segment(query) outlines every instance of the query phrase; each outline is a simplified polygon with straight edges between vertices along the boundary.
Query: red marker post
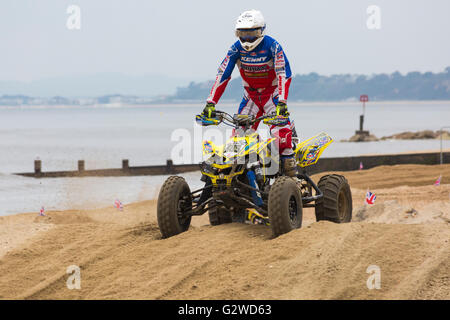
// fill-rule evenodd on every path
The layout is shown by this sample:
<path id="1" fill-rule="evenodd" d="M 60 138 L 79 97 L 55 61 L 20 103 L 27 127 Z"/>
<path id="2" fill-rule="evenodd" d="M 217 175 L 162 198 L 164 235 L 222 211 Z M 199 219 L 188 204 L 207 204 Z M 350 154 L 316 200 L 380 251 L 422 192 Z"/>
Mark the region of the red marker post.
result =
<path id="1" fill-rule="evenodd" d="M 363 125 L 365 113 L 365 103 L 369 101 L 368 95 L 364 94 L 362 95 L 360 95 L 360 101 L 363 102 L 363 113 L 360 117 L 360 131 L 362 134 L 363 130 Z"/>

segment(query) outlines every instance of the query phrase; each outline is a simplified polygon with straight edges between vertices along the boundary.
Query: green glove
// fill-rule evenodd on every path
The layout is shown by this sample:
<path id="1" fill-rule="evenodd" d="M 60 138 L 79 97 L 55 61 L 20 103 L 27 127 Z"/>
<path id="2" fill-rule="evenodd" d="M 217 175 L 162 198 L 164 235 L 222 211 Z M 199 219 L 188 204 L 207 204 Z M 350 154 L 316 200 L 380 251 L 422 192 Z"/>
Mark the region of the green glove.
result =
<path id="1" fill-rule="evenodd" d="M 202 113 L 204 116 L 210 118 L 215 117 L 215 104 L 210 102 L 208 102 L 205 107 Z"/>
<path id="2" fill-rule="evenodd" d="M 288 112 L 286 103 L 282 102 L 278 102 L 276 109 L 276 113 L 278 117 L 280 115 L 283 116 L 289 116 L 289 112 Z"/>

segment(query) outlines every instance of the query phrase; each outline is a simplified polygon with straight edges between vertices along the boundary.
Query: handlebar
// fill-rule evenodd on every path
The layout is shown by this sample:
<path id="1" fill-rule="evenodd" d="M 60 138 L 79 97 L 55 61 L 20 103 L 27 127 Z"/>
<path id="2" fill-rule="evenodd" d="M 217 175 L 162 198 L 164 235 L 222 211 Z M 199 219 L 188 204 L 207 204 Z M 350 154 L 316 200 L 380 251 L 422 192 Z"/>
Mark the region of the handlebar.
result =
<path id="1" fill-rule="evenodd" d="M 278 116 L 274 113 L 269 114 L 258 117 L 257 118 L 252 115 L 248 115 L 236 114 L 233 116 L 223 111 L 215 110 L 216 116 L 211 118 L 206 117 L 203 115 L 197 115 L 196 120 L 200 125 L 205 126 L 214 125 L 218 125 L 223 122 L 225 124 L 230 125 L 234 127 L 249 127 L 258 122 L 263 120 L 263 123 L 267 125 L 272 125 L 279 126 L 286 125 L 289 121 L 288 117 Z"/>

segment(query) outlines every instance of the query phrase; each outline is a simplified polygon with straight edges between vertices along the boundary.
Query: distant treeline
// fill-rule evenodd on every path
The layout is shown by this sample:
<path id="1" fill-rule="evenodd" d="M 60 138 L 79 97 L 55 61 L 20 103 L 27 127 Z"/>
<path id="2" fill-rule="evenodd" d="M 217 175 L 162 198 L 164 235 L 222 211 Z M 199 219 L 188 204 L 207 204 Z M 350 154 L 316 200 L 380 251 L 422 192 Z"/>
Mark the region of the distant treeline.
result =
<path id="1" fill-rule="evenodd" d="M 398 72 L 390 74 L 378 74 L 369 76 L 345 74 L 341 75 L 322 76 L 316 73 L 311 73 L 304 75 L 295 75 L 292 80 L 289 92 L 289 101 L 345 101 L 358 100 L 361 94 L 368 94 L 370 101 L 393 100 L 450 100 L 450 67 L 447 67 L 444 72 L 439 73 L 425 72 L 427 73 L 413 72 L 403 75 Z M 116 105 L 143 105 L 167 103 L 182 103 L 191 102 L 200 103 L 206 100 L 214 81 L 207 81 L 198 83 L 192 82 L 186 87 L 179 87 L 174 95 L 170 95 L 151 97 L 141 97 L 136 95 L 111 94 L 98 97 L 80 98 L 69 98 L 61 96 L 47 97 L 32 97 L 20 94 L 14 95 L 2 94 L 0 89 L 0 106 L 43 105 L 69 105 L 82 106 L 111 104 Z M 238 77 L 230 81 L 221 101 L 241 101 L 243 92 L 242 80 Z"/>
<path id="2" fill-rule="evenodd" d="M 371 100 L 450 100 L 450 67 L 447 67 L 444 72 L 439 73 L 425 72 L 427 73 L 413 72 L 403 75 L 397 71 L 391 74 L 378 74 L 369 76 L 345 74 L 326 76 L 322 76 L 316 73 L 311 73 L 303 75 L 295 75 L 292 80 L 289 96 L 289 101 L 337 101 L 359 99 L 360 94 L 368 94 Z M 197 101 L 206 99 L 214 81 L 198 83 L 191 82 L 187 87 L 177 88 L 175 95 L 167 97 L 163 101 L 172 102 L 187 100 Z M 239 101 L 242 97 L 243 91 L 240 77 L 231 80 L 224 94 L 222 99 Z"/>
<path id="3" fill-rule="evenodd" d="M 138 97 L 136 96 L 115 94 L 89 98 L 68 98 L 59 96 L 49 97 L 32 97 L 18 94 L 20 95 L 4 95 L 0 96 L 0 106 L 34 106 L 38 105 L 53 106 L 60 106 L 65 105 L 80 106 L 103 105 L 107 104 L 130 105 L 135 105 L 150 104 L 154 103 L 155 99 Z"/>

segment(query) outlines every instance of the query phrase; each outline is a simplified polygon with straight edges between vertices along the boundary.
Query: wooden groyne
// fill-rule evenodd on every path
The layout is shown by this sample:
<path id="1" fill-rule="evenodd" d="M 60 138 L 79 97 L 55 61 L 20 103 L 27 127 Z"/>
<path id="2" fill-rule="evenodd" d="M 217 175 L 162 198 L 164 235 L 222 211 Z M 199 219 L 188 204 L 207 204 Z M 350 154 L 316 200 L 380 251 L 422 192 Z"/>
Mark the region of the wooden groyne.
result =
<path id="1" fill-rule="evenodd" d="M 364 169 L 369 169 L 377 166 L 386 165 L 414 164 L 427 165 L 435 165 L 440 164 L 441 152 L 430 152 L 428 153 L 412 153 L 396 154 L 374 155 L 347 157 L 340 157 L 319 159 L 318 163 L 307 170 L 311 174 L 327 171 L 347 171 L 358 170 L 362 162 Z M 450 163 L 450 152 L 442 152 L 443 163 Z"/>
<path id="2" fill-rule="evenodd" d="M 122 162 L 122 168 L 99 169 L 87 170 L 85 168 L 85 160 L 78 160 L 78 170 L 74 171 L 54 171 L 42 172 L 42 160 L 35 160 L 34 165 L 34 172 L 28 173 L 17 173 L 15 174 L 28 177 L 41 178 L 75 177 L 106 177 L 129 176 L 152 175 L 158 175 L 177 174 L 186 172 L 199 170 L 199 164 L 192 164 L 174 165 L 172 160 L 167 160 L 166 165 L 146 166 L 129 166 L 129 160 L 125 158 Z"/>
<path id="3" fill-rule="evenodd" d="M 28 177 L 41 178 L 76 177 L 106 177 L 129 176 L 152 175 L 164 175 L 177 174 L 199 170 L 199 164 L 190 164 L 174 165 L 172 160 L 167 160 L 165 165 L 147 166 L 129 166 L 129 160 L 125 158 L 122 162 L 122 168 L 103 169 L 85 170 L 85 160 L 78 160 L 78 170 L 74 171 L 54 171 L 42 172 L 42 160 L 35 160 L 34 165 L 34 172 L 28 173 L 17 173 L 15 174 Z M 382 165 L 414 164 L 433 165 L 440 163 L 441 152 L 432 152 L 430 153 L 418 153 L 364 156 L 344 157 L 324 158 L 320 159 L 316 165 L 308 167 L 307 171 L 312 174 L 327 171 L 348 171 L 360 169 L 359 168 L 361 162 L 365 170 L 367 169 Z M 450 152 L 442 152 L 443 163 L 450 163 Z"/>

